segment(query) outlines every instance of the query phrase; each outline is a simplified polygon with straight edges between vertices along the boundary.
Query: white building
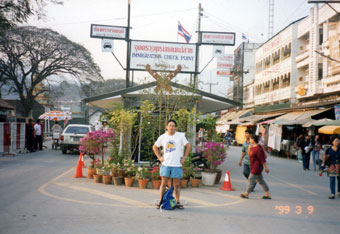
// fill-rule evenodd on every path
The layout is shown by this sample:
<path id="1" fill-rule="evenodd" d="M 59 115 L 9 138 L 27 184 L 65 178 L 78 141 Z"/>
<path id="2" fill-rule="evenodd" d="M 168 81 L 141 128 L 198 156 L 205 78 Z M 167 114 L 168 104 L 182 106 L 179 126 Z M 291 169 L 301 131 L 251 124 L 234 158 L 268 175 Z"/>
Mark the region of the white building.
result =
<path id="1" fill-rule="evenodd" d="M 303 19 L 300 19 L 290 24 L 258 48 L 255 55 L 255 63 L 256 71 L 254 85 L 254 102 L 255 106 L 266 106 L 278 104 L 287 104 L 287 108 L 292 102 L 295 102 L 296 95 L 294 87 L 296 83 L 297 71 L 295 60 L 297 53 L 298 44 L 297 39 L 298 24 Z"/>
<path id="2" fill-rule="evenodd" d="M 297 101 L 294 105 L 303 106 L 322 105 L 336 103 L 340 101 L 340 62 L 333 61 L 325 57 L 328 56 L 333 59 L 340 61 L 340 51 L 339 47 L 340 31 L 340 18 L 335 11 L 324 3 L 319 9 L 317 5 L 311 8 L 309 16 L 300 22 L 298 26 L 298 40 L 299 52 L 295 59 L 298 73 L 297 85 L 295 89 Z M 340 4 L 331 4 L 336 11 L 340 12 Z M 321 56 L 319 53 L 326 55 Z"/>

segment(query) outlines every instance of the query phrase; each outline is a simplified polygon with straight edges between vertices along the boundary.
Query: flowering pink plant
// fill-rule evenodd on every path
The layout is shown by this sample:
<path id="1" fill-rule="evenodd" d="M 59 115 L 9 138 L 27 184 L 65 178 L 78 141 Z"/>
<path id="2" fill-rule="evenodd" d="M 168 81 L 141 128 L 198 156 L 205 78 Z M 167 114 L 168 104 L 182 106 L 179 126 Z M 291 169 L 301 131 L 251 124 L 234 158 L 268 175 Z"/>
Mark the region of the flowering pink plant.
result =
<path id="1" fill-rule="evenodd" d="M 104 162 L 104 158 L 105 150 L 108 146 L 108 142 L 109 143 L 115 140 L 116 134 L 110 129 L 106 130 L 98 130 L 90 132 L 88 132 L 86 136 L 80 139 L 80 144 L 79 149 L 81 152 L 85 152 L 89 154 L 95 155 L 101 153 L 102 159 L 102 163 Z"/>
<path id="2" fill-rule="evenodd" d="M 205 158 L 206 158 L 209 170 L 210 169 L 215 169 L 220 165 L 222 164 L 226 157 L 225 149 L 223 143 L 215 142 L 211 142 L 207 141 L 204 145 L 203 155 L 201 155 Z"/>

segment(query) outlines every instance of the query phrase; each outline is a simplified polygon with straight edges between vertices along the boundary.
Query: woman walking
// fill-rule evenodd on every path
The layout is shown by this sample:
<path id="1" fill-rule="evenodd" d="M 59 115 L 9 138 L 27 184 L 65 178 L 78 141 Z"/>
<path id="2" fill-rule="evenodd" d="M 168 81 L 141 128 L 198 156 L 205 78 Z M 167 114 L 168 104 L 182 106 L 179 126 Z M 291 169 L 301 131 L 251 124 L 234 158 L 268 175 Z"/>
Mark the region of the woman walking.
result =
<path id="1" fill-rule="evenodd" d="M 331 194 L 328 199 L 334 199 L 335 197 L 335 190 L 336 178 L 338 182 L 338 195 L 340 198 L 340 155 L 339 138 L 335 136 L 332 140 L 332 147 L 331 147 L 327 149 L 324 157 L 323 158 L 322 166 L 328 165 L 328 175 L 330 178 L 330 186 Z"/>
<path id="2" fill-rule="evenodd" d="M 265 192 L 265 195 L 261 198 L 266 199 L 271 199 L 271 197 L 269 193 L 269 188 L 266 182 L 264 181 L 262 173 L 264 167 L 266 173 L 269 173 L 269 169 L 267 164 L 266 161 L 266 157 L 262 147 L 258 144 L 259 140 L 259 137 L 254 134 L 251 134 L 250 139 L 251 146 L 249 147 L 248 151 L 250 162 L 250 167 L 251 169 L 250 174 L 248 180 L 248 186 L 246 192 L 240 195 L 243 198 L 249 198 L 249 193 L 254 190 L 255 185 L 255 181 L 257 181 L 262 187 Z"/>

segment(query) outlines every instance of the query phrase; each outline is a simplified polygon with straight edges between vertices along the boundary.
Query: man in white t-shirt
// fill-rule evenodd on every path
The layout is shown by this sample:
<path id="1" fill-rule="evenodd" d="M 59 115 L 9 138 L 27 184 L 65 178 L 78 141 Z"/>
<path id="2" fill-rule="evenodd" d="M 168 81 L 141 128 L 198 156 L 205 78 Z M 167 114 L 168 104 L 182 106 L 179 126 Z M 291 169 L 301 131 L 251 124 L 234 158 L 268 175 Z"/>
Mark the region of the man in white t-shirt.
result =
<path id="1" fill-rule="evenodd" d="M 34 124 L 35 136 L 35 150 L 42 150 L 42 132 L 41 123 L 39 119 L 36 122 L 35 126 Z M 39 144 L 39 148 L 38 146 Z"/>
<path id="2" fill-rule="evenodd" d="M 175 194 L 175 198 L 177 202 L 177 208 L 182 209 L 184 208 L 182 204 L 181 205 L 179 200 L 180 196 L 180 180 L 182 177 L 183 172 L 182 167 L 183 163 L 190 153 L 191 147 L 184 134 L 182 133 L 176 132 L 177 124 L 174 120 L 169 120 L 167 124 L 167 132 L 166 132 L 158 138 L 153 147 L 153 150 L 158 159 L 162 164 L 160 170 L 160 174 L 162 181 L 160 188 L 160 196 L 161 200 L 165 190 L 165 188 L 168 183 L 168 179 L 172 177 L 174 188 Z M 161 155 L 158 148 L 163 146 L 164 156 Z M 159 208 L 159 205 L 156 207 Z"/>

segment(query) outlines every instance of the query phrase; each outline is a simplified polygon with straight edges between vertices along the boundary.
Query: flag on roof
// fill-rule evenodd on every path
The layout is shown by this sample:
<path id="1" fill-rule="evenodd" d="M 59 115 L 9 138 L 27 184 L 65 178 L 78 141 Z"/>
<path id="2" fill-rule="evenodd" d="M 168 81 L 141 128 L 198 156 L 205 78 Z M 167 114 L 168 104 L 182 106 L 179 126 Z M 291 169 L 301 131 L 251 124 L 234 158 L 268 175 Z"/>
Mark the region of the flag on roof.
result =
<path id="1" fill-rule="evenodd" d="M 242 38 L 243 40 L 247 40 L 247 38 L 246 34 L 242 33 Z"/>
<path id="2" fill-rule="evenodd" d="M 184 29 L 182 25 L 181 25 L 179 21 L 178 22 L 178 35 L 182 36 L 186 41 L 188 44 L 191 38 L 192 37 L 188 31 Z"/>

